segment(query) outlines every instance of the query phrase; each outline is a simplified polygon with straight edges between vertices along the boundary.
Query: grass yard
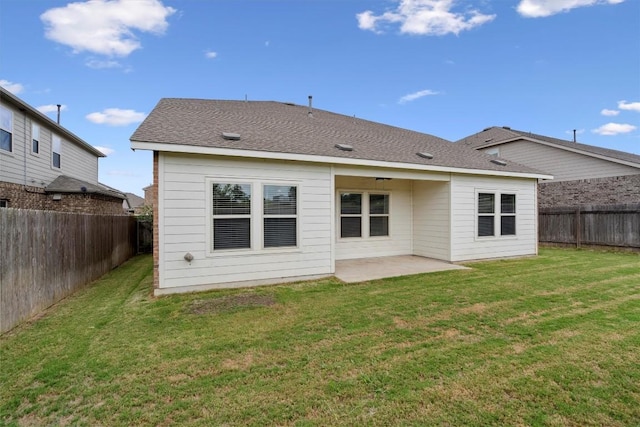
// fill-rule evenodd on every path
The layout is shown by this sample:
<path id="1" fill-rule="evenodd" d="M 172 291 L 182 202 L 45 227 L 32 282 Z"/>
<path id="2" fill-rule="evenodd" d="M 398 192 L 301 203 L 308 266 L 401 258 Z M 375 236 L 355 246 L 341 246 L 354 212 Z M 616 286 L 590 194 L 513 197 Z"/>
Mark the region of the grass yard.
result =
<path id="1" fill-rule="evenodd" d="M 610 426 L 640 425 L 640 254 L 551 249 L 544 249 L 538 258 L 475 263 L 472 270 L 442 272 L 346 285 L 333 279 L 289 285 L 151 298 L 152 258 L 139 256 L 48 311 L 44 316 L 0 337 L 0 425 L 218 425 L 233 426 L 422 425 L 485 426 L 489 425 Z"/>

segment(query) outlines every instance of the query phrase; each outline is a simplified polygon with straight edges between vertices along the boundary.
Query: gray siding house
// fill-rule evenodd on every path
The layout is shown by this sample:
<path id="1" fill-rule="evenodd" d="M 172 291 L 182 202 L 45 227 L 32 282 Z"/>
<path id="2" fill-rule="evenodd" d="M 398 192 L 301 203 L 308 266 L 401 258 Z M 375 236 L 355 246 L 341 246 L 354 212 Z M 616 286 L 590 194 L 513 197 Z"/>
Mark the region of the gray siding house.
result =
<path id="1" fill-rule="evenodd" d="M 130 138 L 132 149 L 154 151 L 154 294 L 159 294 L 275 283 L 334 275 L 337 260 L 405 255 L 417 255 L 451 262 L 480 259 L 532 255 L 537 254 L 537 182 L 553 177 L 512 162 L 504 162 L 470 148 L 434 136 L 356 118 L 301 105 L 267 101 L 229 101 L 163 98 Z"/>
<path id="2" fill-rule="evenodd" d="M 98 213 L 121 214 L 124 195 L 118 191 L 98 182 L 98 159 L 105 155 L 85 141 L 52 120 L 4 88 L 0 87 L 0 207 Z"/>
<path id="3" fill-rule="evenodd" d="M 553 181 L 544 181 L 539 184 L 539 203 L 540 207 L 616 204 L 640 203 L 640 155 L 575 142 L 512 129 L 508 127 L 489 127 L 480 132 L 456 141 L 456 143 L 507 160 L 516 162 L 546 172 L 554 177 Z"/>

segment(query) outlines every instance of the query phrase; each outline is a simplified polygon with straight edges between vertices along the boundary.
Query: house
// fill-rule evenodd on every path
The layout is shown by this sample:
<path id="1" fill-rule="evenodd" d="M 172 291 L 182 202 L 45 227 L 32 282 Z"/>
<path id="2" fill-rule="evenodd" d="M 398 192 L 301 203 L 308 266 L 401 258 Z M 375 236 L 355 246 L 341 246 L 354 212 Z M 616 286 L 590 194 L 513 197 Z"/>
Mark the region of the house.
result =
<path id="1" fill-rule="evenodd" d="M 560 206 L 601 205 L 640 203 L 640 155 L 550 137 L 516 130 L 506 127 L 489 127 L 480 132 L 459 140 L 456 143 L 505 159 L 523 164 L 548 173 L 554 176 L 554 181 L 539 183 L 539 206 L 543 208 Z"/>
<path id="2" fill-rule="evenodd" d="M 0 86 L 0 207 L 5 207 L 91 213 L 96 214 L 122 214 L 122 202 L 125 197 L 119 191 L 98 182 L 98 159 L 106 155 Z"/>
<path id="3" fill-rule="evenodd" d="M 488 155 L 438 137 L 312 108 L 310 97 L 309 106 L 267 101 L 230 101 L 191 99 L 162 99 L 130 138 L 132 150 L 153 150 L 155 205 L 154 289 L 155 295 L 215 288 L 249 286 L 329 276 L 335 273 L 335 260 L 412 254 L 452 262 L 490 258 L 533 255 L 537 253 L 537 180 L 552 177 L 513 162 L 499 161 Z"/>
<path id="4" fill-rule="evenodd" d="M 133 193 L 125 192 L 124 194 L 125 198 L 122 203 L 122 206 L 125 212 L 132 214 L 138 214 L 143 206 L 145 205 L 145 199 Z"/>

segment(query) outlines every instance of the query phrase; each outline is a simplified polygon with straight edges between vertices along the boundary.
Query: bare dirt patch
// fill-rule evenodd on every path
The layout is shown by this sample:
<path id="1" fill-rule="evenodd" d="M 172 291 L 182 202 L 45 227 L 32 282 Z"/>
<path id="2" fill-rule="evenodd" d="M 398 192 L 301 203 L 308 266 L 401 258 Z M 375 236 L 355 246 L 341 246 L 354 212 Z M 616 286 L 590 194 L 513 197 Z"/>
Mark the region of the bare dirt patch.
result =
<path id="1" fill-rule="evenodd" d="M 245 295 L 236 295 L 228 296 L 207 300 L 195 300 L 187 309 L 189 313 L 198 315 L 222 313 L 245 308 L 262 307 L 275 305 L 276 301 L 273 295 L 243 294 Z"/>

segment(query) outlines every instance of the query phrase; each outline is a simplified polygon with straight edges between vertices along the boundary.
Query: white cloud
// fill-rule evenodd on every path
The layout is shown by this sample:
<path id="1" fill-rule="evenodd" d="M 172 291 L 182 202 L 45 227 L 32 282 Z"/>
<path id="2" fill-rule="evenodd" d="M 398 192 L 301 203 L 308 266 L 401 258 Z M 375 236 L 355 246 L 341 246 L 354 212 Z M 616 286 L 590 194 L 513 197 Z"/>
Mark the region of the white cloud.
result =
<path id="1" fill-rule="evenodd" d="M 474 9 L 468 8 L 463 11 L 453 12 L 454 0 L 395 0 L 400 2 L 395 9 L 376 15 L 370 10 L 357 14 L 358 27 L 363 30 L 368 30 L 378 33 L 382 32 L 379 27 L 384 24 L 399 24 L 401 33 L 421 35 L 445 35 L 451 33 L 456 34 L 482 25 L 495 19 L 496 15 L 483 14 Z"/>
<path id="2" fill-rule="evenodd" d="M 125 126 L 134 123 L 141 122 L 146 117 L 145 113 L 138 112 L 128 109 L 109 108 L 99 112 L 89 113 L 86 117 L 89 121 L 98 124 L 106 124 L 112 126 Z"/>
<path id="3" fill-rule="evenodd" d="M 213 59 L 217 57 L 217 52 L 211 51 L 205 51 L 205 57 L 209 59 Z"/>
<path id="4" fill-rule="evenodd" d="M 601 114 L 605 116 L 616 116 L 620 113 L 619 112 L 618 110 L 604 109 L 602 111 L 601 109 Z"/>
<path id="5" fill-rule="evenodd" d="M 6 80 L 2 79 L 1 81 L 0 79 L 0 86 L 1 86 L 11 93 L 15 95 L 16 95 L 22 92 L 24 88 L 22 84 L 18 83 L 16 83 Z"/>
<path id="6" fill-rule="evenodd" d="M 58 106 L 55 104 L 46 104 L 48 105 L 44 105 L 36 107 L 37 108 L 35 109 L 44 114 L 46 114 L 59 111 L 58 110 Z M 67 110 L 67 106 L 65 105 L 61 105 L 60 110 L 63 111 Z"/>
<path id="7" fill-rule="evenodd" d="M 86 61 L 85 64 L 90 68 L 96 69 L 117 68 L 121 68 L 122 66 L 118 61 L 110 60 L 101 60 L 93 58 Z"/>
<path id="8" fill-rule="evenodd" d="M 640 112 L 640 102 L 627 102 L 623 100 L 618 102 L 618 108 L 622 110 L 626 110 Z"/>
<path id="9" fill-rule="evenodd" d="M 398 101 L 399 104 L 404 104 L 426 96 L 436 95 L 439 93 L 438 92 L 427 89 L 426 89 L 402 96 Z"/>
<path id="10" fill-rule="evenodd" d="M 86 51 L 109 56 L 126 56 L 142 46 L 133 31 L 146 32 L 160 35 L 164 33 L 168 26 L 167 18 L 177 11 L 173 8 L 164 6 L 160 0 L 88 0 L 90 1 L 70 3 L 63 7 L 49 9 L 40 16 L 45 25 L 45 36 L 51 40 L 71 47 L 75 53 Z"/>
<path id="11" fill-rule="evenodd" d="M 612 123 L 608 123 L 596 129 L 593 129 L 592 132 L 602 135 L 615 135 L 632 132 L 636 129 L 636 126 L 629 124 Z"/>
<path id="12" fill-rule="evenodd" d="M 107 156 L 108 156 L 114 153 L 116 151 L 112 149 L 107 147 L 99 146 L 94 146 L 94 148 L 95 148 Z"/>
<path id="13" fill-rule="evenodd" d="M 545 17 L 564 12 L 570 11 L 571 9 L 588 6 L 592 6 L 602 4 L 618 4 L 623 2 L 625 0 L 521 0 L 517 7 L 517 10 L 520 15 L 531 18 Z"/>

